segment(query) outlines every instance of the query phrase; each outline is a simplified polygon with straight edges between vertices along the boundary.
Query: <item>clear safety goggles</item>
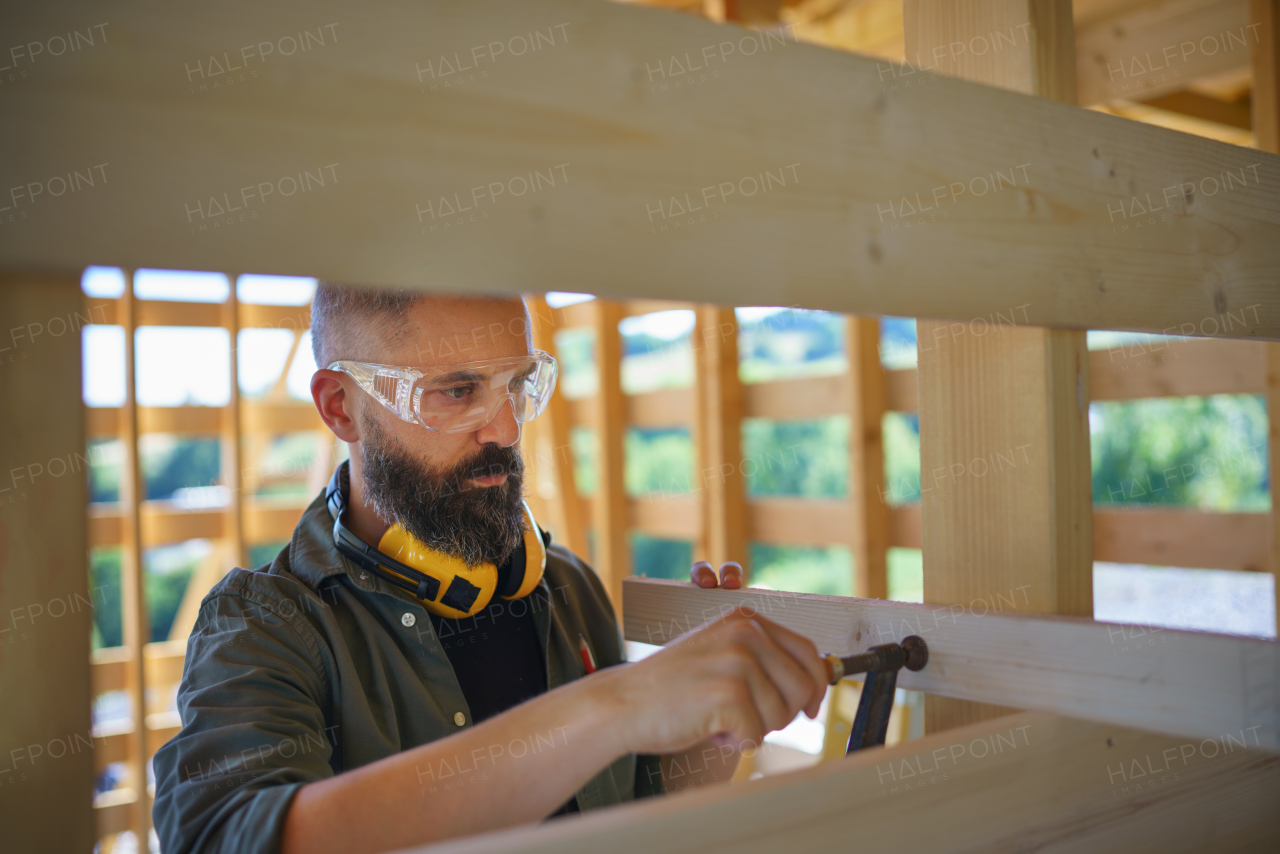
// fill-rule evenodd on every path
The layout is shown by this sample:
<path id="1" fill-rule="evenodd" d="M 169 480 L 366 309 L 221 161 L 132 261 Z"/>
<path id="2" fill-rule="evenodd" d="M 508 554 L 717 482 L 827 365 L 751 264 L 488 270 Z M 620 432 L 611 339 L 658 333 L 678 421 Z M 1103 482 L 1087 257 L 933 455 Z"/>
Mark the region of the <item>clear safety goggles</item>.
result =
<path id="1" fill-rule="evenodd" d="M 424 369 L 349 361 L 335 361 L 327 369 L 346 372 L 368 393 L 403 420 L 440 432 L 464 432 L 477 430 L 490 422 L 507 401 L 511 401 L 517 423 L 524 424 L 543 412 L 553 392 L 558 371 L 557 361 L 547 352 L 535 350 L 534 355 L 463 363 Z"/>

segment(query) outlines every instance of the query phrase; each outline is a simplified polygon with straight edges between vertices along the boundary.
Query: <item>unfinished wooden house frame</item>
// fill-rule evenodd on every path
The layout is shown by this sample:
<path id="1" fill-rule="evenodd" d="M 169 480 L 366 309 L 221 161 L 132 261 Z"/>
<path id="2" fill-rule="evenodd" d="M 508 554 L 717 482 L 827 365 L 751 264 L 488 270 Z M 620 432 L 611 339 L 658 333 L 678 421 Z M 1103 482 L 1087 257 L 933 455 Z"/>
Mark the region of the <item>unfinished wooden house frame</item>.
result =
<path id="1" fill-rule="evenodd" d="M 764 27 L 754 30 L 594 0 L 249 4 L 60 4 L 15 12 L 0 105 L 7 192 L 0 201 L 0 311 L 4 316 L 0 596 L 12 630 L 0 645 L 5 750 L 20 745 L 27 777 L 0 790 L 5 836 L 22 849 L 78 850 L 111 833 L 150 828 L 146 761 L 179 724 L 161 708 L 181 672 L 185 633 L 201 592 L 253 545 L 288 538 L 300 510 L 251 499 L 258 436 L 319 427 L 314 410 L 276 397 L 212 407 L 142 408 L 134 398 L 133 329 L 154 325 L 304 329 L 306 307 L 212 304 L 84 298 L 79 275 L 87 264 L 242 272 L 312 275 L 349 283 L 473 292 L 530 292 L 538 345 L 553 350 L 555 329 L 593 327 L 601 383 L 591 399 L 556 399 L 526 437 L 540 514 L 576 552 L 591 552 L 632 640 L 662 643 L 731 605 L 745 602 L 842 655 L 914 632 L 930 639 L 932 663 L 901 684 L 928 693 L 926 737 L 805 771 L 449 844 L 451 851 L 768 851 L 887 844 L 899 850 L 1274 850 L 1280 831 L 1280 650 L 1272 641 L 1092 622 L 1091 566 L 1095 559 L 1276 573 L 1280 568 L 1276 478 L 1270 513 L 1094 510 L 1090 496 L 1088 401 L 1215 393 L 1268 395 L 1272 461 L 1280 451 L 1280 335 L 1280 10 L 1276 1 L 1077 2 L 1042 0 L 845 3 L 787 27 L 789 2 L 660 2 Z M 695 557 L 742 558 L 750 541 L 848 545 L 854 553 L 856 598 L 698 590 L 686 584 L 630 578 L 628 530 L 695 541 Z M 847 500 L 747 499 L 739 450 L 741 418 L 801 419 L 843 413 L 852 419 Z M 845 312 L 849 370 L 838 376 L 744 386 L 738 379 L 734 305 L 785 305 Z M 144 500 L 136 442 L 147 431 L 221 435 L 228 508 L 184 513 Z M 626 396 L 619 383 L 619 320 L 654 310 L 695 307 L 698 368 L 693 388 Z M 627 426 L 692 426 L 702 478 L 692 495 L 629 497 L 622 478 Z M 224 544 L 193 583 L 169 644 L 149 644 L 140 553 L 150 545 L 198 536 Z M 32 622 L 33 606 L 83 597 L 88 547 L 124 545 L 124 646 L 86 658 L 92 613 L 79 607 Z M 920 412 L 922 475 L 937 471 L 934 494 L 914 508 L 885 505 L 879 424 L 892 410 Z M 88 321 L 125 327 L 127 400 L 120 409 L 84 410 L 77 328 Z M 127 458 L 119 508 L 89 516 L 79 455 L 90 437 L 121 436 Z M 1178 359 L 1117 373 L 1115 353 L 1086 351 L 1085 328 L 1176 334 Z M 876 315 L 919 317 L 919 370 L 882 370 Z M 923 547 L 926 605 L 886 602 L 886 548 Z M 108 689 L 127 689 L 143 721 L 114 734 L 91 731 L 90 697 Z M 574 490 L 568 435 L 577 424 L 596 430 L 598 486 L 589 499 Z M 1230 76 L 1252 68 L 1250 107 L 1199 96 L 1186 83 Z M 955 477 L 953 467 L 1018 448 L 1027 461 L 1014 478 Z M 1078 107 L 1133 94 L 1105 111 L 1246 141 L 1249 126 L 1261 152 Z M 94 771 L 126 760 L 132 783 L 90 804 Z M 549 290 L 591 291 L 597 301 L 552 310 L 536 295 Z M 874 56 L 798 44 L 796 34 Z M 975 600 L 1023 613 L 977 613 Z"/>

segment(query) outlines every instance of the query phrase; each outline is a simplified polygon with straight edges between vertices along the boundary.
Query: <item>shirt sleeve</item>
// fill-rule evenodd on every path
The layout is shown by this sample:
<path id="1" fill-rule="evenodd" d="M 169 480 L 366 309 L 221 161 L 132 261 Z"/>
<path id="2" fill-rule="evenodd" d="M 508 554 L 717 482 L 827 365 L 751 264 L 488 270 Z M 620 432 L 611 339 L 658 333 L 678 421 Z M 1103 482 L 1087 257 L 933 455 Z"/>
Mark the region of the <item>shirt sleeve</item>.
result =
<path id="1" fill-rule="evenodd" d="M 329 697 L 317 634 L 298 617 L 298 602 L 313 595 L 299 585 L 298 598 L 281 593 L 248 588 L 243 569 L 235 580 L 230 578 L 204 602 L 188 643 L 186 665 L 177 700 L 183 729 L 156 753 L 154 763 L 156 786 L 154 821 L 165 854 L 245 854 L 278 851 L 285 817 L 295 793 L 302 785 L 334 775 L 330 762 L 339 733 L 325 715 Z"/>

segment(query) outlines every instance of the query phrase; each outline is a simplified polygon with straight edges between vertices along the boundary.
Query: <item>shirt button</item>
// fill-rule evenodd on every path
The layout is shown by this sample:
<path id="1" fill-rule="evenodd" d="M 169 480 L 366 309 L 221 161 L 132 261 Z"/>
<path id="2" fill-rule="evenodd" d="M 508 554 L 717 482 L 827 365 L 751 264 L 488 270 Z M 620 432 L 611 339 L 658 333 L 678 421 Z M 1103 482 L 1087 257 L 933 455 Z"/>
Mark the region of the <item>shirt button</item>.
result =
<path id="1" fill-rule="evenodd" d="M 460 727 L 464 726 L 465 722 L 465 715 L 461 712 L 456 712 L 453 719 L 456 725 Z"/>
<path id="2" fill-rule="evenodd" d="M 415 625 L 416 619 L 415 615 L 411 612 L 407 612 L 402 615 L 401 620 L 402 625 L 406 627 L 411 627 Z"/>

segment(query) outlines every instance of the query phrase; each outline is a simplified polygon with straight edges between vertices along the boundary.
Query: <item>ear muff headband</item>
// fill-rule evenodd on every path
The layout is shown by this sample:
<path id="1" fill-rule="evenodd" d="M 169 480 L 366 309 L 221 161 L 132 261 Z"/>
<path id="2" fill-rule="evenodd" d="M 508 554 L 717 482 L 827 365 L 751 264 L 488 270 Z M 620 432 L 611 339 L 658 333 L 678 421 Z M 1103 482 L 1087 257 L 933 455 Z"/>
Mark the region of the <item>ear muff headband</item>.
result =
<path id="1" fill-rule="evenodd" d="M 397 523 L 387 530 L 376 549 L 351 532 L 342 522 L 349 482 L 349 463 L 345 461 L 336 470 L 326 490 L 326 502 L 334 523 L 333 535 L 336 549 L 363 569 L 374 572 L 412 594 L 433 614 L 454 619 L 473 616 L 489 605 L 496 591 L 504 599 L 511 600 L 529 595 L 537 586 L 545 570 L 546 548 L 530 509 L 524 504 L 525 521 L 524 540 L 526 558 L 522 571 L 513 572 L 513 577 L 503 591 L 497 591 L 498 571 L 492 563 L 468 568 L 463 561 L 430 548 L 413 537 Z M 507 595 L 513 584 L 517 589 Z"/>

